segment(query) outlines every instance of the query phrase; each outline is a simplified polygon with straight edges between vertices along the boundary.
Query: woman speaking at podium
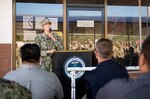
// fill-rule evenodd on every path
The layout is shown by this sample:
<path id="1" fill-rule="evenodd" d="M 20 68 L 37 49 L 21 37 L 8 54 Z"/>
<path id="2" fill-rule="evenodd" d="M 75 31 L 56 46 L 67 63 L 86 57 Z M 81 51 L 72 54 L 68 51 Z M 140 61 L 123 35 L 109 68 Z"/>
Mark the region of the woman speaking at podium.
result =
<path id="1" fill-rule="evenodd" d="M 50 20 L 49 19 L 45 19 L 41 21 L 41 24 L 43 29 L 43 33 L 39 34 L 38 33 L 35 39 L 35 44 L 36 42 L 37 46 L 38 44 L 41 50 L 41 68 L 48 71 L 52 71 L 52 57 L 51 59 L 52 54 L 56 51 L 54 50 L 63 50 L 63 47 L 61 43 L 61 37 L 51 31 L 51 26 L 52 24 Z"/>

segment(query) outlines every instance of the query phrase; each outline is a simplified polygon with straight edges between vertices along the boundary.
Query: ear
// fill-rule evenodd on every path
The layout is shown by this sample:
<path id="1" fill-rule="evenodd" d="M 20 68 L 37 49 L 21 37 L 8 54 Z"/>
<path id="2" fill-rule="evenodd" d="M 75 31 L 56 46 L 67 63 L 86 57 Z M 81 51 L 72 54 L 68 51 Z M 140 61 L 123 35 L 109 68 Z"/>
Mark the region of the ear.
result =
<path id="1" fill-rule="evenodd" d="M 97 50 L 96 48 L 94 51 L 96 57 L 100 56 L 99 55 L 98 51 Z"/>
<path id="2" fill-rule="evenodd" d="M 43 24 L 42 29 L 44 29 L 44 25 Z"/>
<path id="3" fill-rule="evenodd" d="M 111 57 L 113 57 L 114 51 L 111 52 Z"/>
<path id="4" fill-rule="evenodd" d="M 139 61 L 139 66 L 143 66 L 145 63 L 144 54 L 140 54 Z"/>
<path id="5" fill-rule="evenodd" d="M 145 72 L 147 70 L 146 61 L 144 55 L 145 54 L 140 54 L 139 60 L 139 64 L 140 70 L 141 72 Z"/>

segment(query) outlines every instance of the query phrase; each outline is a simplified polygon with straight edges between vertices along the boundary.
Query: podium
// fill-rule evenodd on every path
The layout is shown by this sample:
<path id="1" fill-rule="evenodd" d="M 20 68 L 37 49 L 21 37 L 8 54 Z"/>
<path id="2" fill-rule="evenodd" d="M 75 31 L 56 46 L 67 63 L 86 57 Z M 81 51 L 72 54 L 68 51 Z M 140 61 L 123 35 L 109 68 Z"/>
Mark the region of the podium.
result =
<path id="1" fill-rule="evenodd" d="M 91 67 L 92 65 L 92 55 L 93 55 L 92 51 L 56 51 L 53 56 L 52 58 L 53 60 L 53 71 L 58 77 L 63 87 L 64 95 L 64 99 L 71 99 L 71 79 L 69 74 L 71 74 L 66 70 L 68 66 L 69 67 Z M 76 99 L 82 99 L 82 97 L 84 94 L 85 93 L 84 82 L 83 77 L 84 79 L 84 74 L 83 72 L 79 72 L 77 73 L 76 84 Z"/>

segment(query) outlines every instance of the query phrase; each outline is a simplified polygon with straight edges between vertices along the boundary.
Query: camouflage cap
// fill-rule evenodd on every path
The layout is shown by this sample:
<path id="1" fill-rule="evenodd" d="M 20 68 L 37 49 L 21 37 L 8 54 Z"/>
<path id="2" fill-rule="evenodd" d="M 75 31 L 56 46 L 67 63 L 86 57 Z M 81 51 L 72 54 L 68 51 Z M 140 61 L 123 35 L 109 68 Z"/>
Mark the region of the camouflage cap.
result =
<path id="1" fill-rule="evenodd" d="M 51 25 L 51 21 L 47 18 L 45 20 L 44 18 L 41 22 L 41 24 L 42 26 L 46 24 L 46 23 L 50 23 Z"/>

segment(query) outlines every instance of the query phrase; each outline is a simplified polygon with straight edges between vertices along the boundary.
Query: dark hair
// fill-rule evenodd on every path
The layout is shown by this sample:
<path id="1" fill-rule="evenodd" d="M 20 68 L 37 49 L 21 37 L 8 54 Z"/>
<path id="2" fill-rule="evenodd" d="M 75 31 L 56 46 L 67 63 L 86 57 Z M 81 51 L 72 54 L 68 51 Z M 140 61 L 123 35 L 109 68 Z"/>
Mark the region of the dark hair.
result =
<path id="1" fill-rule="evenodd" d="M 144 54 L 144 56 L 146 60 L 149 67 L 148 67 L 150 71 L 150 34 L 145 40 L 142 45 L 142 46 L 141 54 Z"/>
<path id="2" fill-rule="evenodd" d="M 104 38 L 100 39 L 99 39 L 96 44 L 96 47 L 99 53 L 102 58 L 110 58 L 112 54 L 113 49 L 113 45 L 111 40 Z"/>
<path id="3" fill-rule="evenodd" d="M 22 61 L 35 62 L 40 60 L 40 49 L 38 45 L 34 44 L 24 44 L 26 45 L 22 46 L 20 50 L 21 54 Z"/>

